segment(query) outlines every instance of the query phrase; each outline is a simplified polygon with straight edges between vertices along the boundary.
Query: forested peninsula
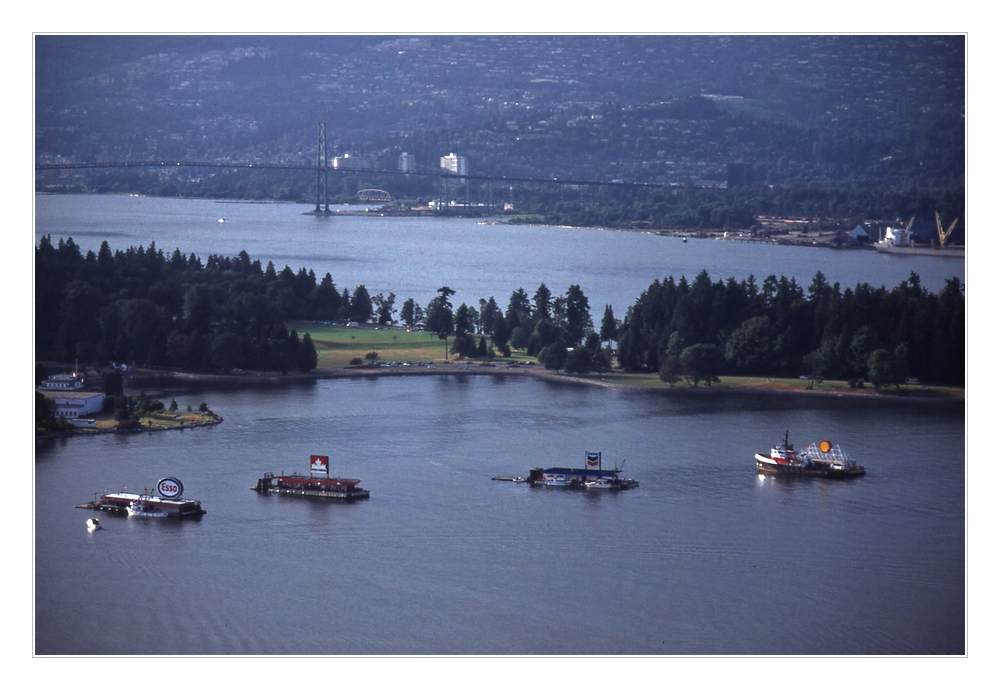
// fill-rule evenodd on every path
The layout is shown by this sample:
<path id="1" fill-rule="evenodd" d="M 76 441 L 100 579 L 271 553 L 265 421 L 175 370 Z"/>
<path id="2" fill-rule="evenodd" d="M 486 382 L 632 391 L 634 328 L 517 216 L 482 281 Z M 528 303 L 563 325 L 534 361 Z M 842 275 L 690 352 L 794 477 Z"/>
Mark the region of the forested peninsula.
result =
<path id="1" fill-rule="evenodd" d="M 965 374 L 965 294 L 958 278 L 949 280 L 938 294 L 927 291 L 916 274 L 894 288 L 830 284 L 820 272 L 806 288 L 784 275 L 712 281 L 705 270 L 689 281 L 685 276 L 653 281 L 619 321 L 607 305 L 596 328 L 581 286 L 571 285 L 563 295 L 554 295 L 543 282 L 531 297 L 523 288 L 514 291 L 503 311 L 493 296 L 484 296 L 477 305 L 451 305 L 452 289 L 445 287 L 424 307 L 407 298 L 397 313 L 394 294 L 370 296 L 363 285 L 339 289 L 329 273 L 318 279 L 310 269 L 266 266 L 243 251 L 234 257 L 185 255 L 178 248 L 168 255 L 154 245 L 112 251 L 105 241 L 98 252 L 82 252 L 72 239 L 41 238 L 35 252 L 35 360 L 104 365 L 113 362 L 214 374 L 240 370 L 264 372 L 311 372 L 317 368 L 317 352 L 310 335 L 287 328 L 290 322 L 315 321 L 406 326 L 436 333 L 459 359 L 488 361 L 519 355 L 534 358 L 548 369 L 576 374 L 611 370 L 656 373 L 666 383 L 709 384 L 720 376 L 806 376 L 812 380 L 837 379 L 888 387 L 916 379 L 927 385 L 963 386 Z"/>

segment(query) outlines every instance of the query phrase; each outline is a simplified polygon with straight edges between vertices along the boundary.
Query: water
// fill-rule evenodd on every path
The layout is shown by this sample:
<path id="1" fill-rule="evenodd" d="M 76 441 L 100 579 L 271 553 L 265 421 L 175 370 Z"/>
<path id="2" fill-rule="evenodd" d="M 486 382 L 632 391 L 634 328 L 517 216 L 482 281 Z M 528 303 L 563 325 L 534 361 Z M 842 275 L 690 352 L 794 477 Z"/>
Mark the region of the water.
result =
<path id="1" fill-rule="evenodd" d="M 438 377 L 336 380 L 284 387 L 160 391 L 183 406 L 206 401 L 227 420 L 216 428 L 67 439 L 35 448 L 35 653 L 40 654 L 947 654 L 965 653 L 965 406 L 720 394 L 668 394 L 558 385 L 528 379 L 450 375 Z M 862 281 L 892 287 L 916 271 L 927 289 L 937 290 L 953 275 L 964 279 L 964 261 L 668 238 L 638 233 L 480 225 L 474 219 L 307 217 L 302 206 L 104 196 L 38 196 L 34 236 L 71 237 L 85 250 L 155 244 L 164 251 L 232 256 L 245 249 L 254 259 L 331 273 L 337 285 L 429 301 L 442 284 L 456 289 L 455 304 L 493 295 L 503 307 L 511 291 L 545 282 L 556 295 L 579 283 L 597 321 L 608 303 L 619 317 L 654 279 L 708 272 L 715 279 L 786 275 L 806 286 L 818 270 L 846 288 Z M 106 517 L 99 532 L 86 532 L 87 512 L 73 507 L 105 489 L 141 489 L 171 474 L 209 510 L 201 521 L 177 523 Z M 825 438 L 841 444 L 870 468 L 867 477 L 850 482 L 758 478 L 751 457 L 779 440 L 787 428 L 798 446 Z M 330 454 L 336 474 L 360 477 L 373 498 L 350 506 L 258 494 L 248 489 L 264 471 L 304 471 L 312 453 Z M 534 465 L 580 463 L 586 450 L 600 450 L 642 483 L 634 492 L 594 494 L 490 481 L 494 475 L 524 474 Z"/>
<path id="2" fill-rule="evenodd" d="M 177 249 L 205 260 L 209 254 L 236 256 L 242 249 L 265 265 L 271 260 L 279 271 L 284 267 L 313 269 L 318 278 L 329 272 L 338 288 L 351 290 L 363 283 L 371 295 L 395 293 L 398 308 L 408 297 L 425 306 L 442 285 L 457 290 L 451 301 L 478 307 L 478 301 L 493 296 L 503 309 L 513 291 L 523 287 L 530 296 L 543 281 L 555 295 L 564 294 L 570 285 L 579 284 L 590 302 L 592 318 L 599 324 L 605 305 L 610 303 L 619 319 L 655 279 L 686 276 L 689 281 L 704 268 L 714 280 L 744 279 L 753 274 L 759 286 L 768 275 L 793 277 L 805 288 L 818 272 L 847 289 L 862 282 L 894 288 L 916 271 L 927 290 L 939 291 L 947 278 L 958 277 L 965 283 L 965 260 L 892 256 L 869 251 L 848 251 L 693 239 L 688 241 L 645 233 L 530 226 L 482 225 L 475 219 L 399 218 L 343 216 L 327 218 L 303 215 L 311 206 L 118 196 L 40 195 L 36 197 L 35 236 L 70 237 L 85 251 L 96 251 L 106 239 L 113 250 L 154 244 L 168 254 Z"/>
<path id="3" fill-rule="evenodd" d="M 182 406 L 207 401 L 226 421 L 209 429 L 69 439 L 37 448 L 36 454 L 36 654 L 964 654 L 964 409 L 961 405 L 881 403 L 708 393 L 679 395 L 550 384 L 532 379 L 450 375 L 438 377 L 339 380 L 268 389 L 168 391 Z M 201 521 L 177 523 L 106 516 L 98 533 L 85 530 L 86 511 L 73 508 L 97 491 L 149 487 L 166 474 L 182 479 L 186 495 L 203 501 L 208 513 Z M 798 445 L 828 437 L 859 457 L 870 473 L 862 479 L 841 482 L 757 477 L 752 456 L 778 441 L 787 428 Z M 335 474 L 360 478 L 373 497 L 358 504 L 341 504 L 257 494 L 249 489 L 264 471 L 305 471 L 310 453 L 329 453 Z M 582 463 L 585 450 L 599 450 L 642 482 L 637 490 L 615 493 L 550 489 L 490 480 L 495 475 L 525 474 L 533 465 Z"/>

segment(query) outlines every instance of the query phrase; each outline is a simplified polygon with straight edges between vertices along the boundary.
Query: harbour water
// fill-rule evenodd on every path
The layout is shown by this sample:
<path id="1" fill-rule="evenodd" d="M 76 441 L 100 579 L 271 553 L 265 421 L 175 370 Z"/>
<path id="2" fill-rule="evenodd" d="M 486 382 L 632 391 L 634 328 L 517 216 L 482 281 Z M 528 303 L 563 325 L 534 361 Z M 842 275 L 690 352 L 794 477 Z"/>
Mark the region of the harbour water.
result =
<path id="1" fill-rule="evenodd" d="M 43 655 L 485 654 L 514 655 L 960 655 L 966 652 L 965 406 L 960 403 L 897 402 L 680 391 L 664 393 L 555 384 L 528 378 L 451 374 L 433 377 L 340 379 L 288 386 L 146 390 L 182 406 L 206 403 L 226 420 L 218 426 L 181 431 L 73 438 L 38 445 L 34 455 L 34 652 Z M 639 234 L 476 225 L 475 221 L 300 216 L 300 207 L 118 197 L 38 197 L 35 235 L 72 236 L 86 251 L 106 239 L 113 249 L 149 244 L 199 255 L 249 252 L 252 257 L 331 273 L 339 287 L 365 283 L 370 291 L 428 300 L 441 283 L 459 290 L 455 302 L 532 289 L 544 281 L 556 292 L 580 283 L 594 307 L 610 302 L 619 316 L 654 278 L 708 270 L 714 278 L 785 273 L 807 284 L 818 268 L 831 282 L 897 285 L 914 270 L 931 290 L 963 267 L 963 261 L 901 259 L 877 254 L 690 241 Z M 164 476 L 176 476 L 208 512 L 200 521 L 180 522 L 102 516 L 103 530 L 87 532 L 88 511 L 73 508 L 105 490 L 152 488 Z M 757 476 L 752 456 L 779 441 L 787 428 L 799 448 L 824 438 L 840 444 L 869 469 L 860 480 L 834 481 Z M 262 472 L 305 471 L 313 453 L 330 455 L 333 474 L 360 478 L 372 499 L 349 505 L 260 494 L 250 489 Z M 525 474 L 533 466 L 582 463 L 588 449 L 620 464 L 641 486 L 622 493 L 550 489 L 490 480 L 492 476 Z"/>
<path id="2" fill-rule="evenodd" d="M 787 276 L 806 288 L 818 271 L 846 290 L 862 282 L 893 288 L 917 272 L 924 287 L 937 292 L 950 277 L 965 281 L 964 259 L 886 255 L 869 250 L 837 250 L 698 239 L 688 241 L 646 233 L 542 226 L 482 225 L 476 219 L 400 218 L 346 216 L 318 217 L 303 214 L 310 206 L 98 195 L 40 195 L 36 197 L 35 238 L 50 234 L 53 240 L 70 237 L 84 250 L 98 251 L 103 240 L 114 250 L 154 244 L 168 255 L 177 249 L 205 260 L 210 254 L 231 257 L 245 250 L 251 258 L 283 268 L 313 270 L 318 279 L 329 272 L 338 288 L 352 290 L 363 283 L 371 295 L 395 293 L 397 309 L 408 297 L 425 306 L 443 285 L 457 291 L 451 302 L 478 307 L 479 300 L 493 296 L 504 309 L 512 292 L 522 287 L 530 297 L 543 281 L 554 295 L 564 294 L 570 285 L 579 285 L 590 302 L 593 319 L 599 324 L 605 305 L 610 304 L 619 319 L 654 280 L 685 276 L 689 282 L 703 269 L 715 280 L 755 278 L 759 286 L 768 275 Z"/>
<path id="3" fill-rule="evenodd" d="M 532 379 L 451 375 L 439 377 L 339 380 L 268 389 L 165 391 L 182 405 L 206 402 L 226 420 L 214 428 L 62 440 L 36 450 L 36 654 L 846 654 L 963 654 L 964 648 L 965 575 L 963 406 L 881 403 L 702 393 L 675 395 L 550 384 Z M 72 507 L 105 490 L 152 488 L 162 476 L 176 476 L 208 512 L 200 521 L 181 522 L 102 516 L 103 530 L 88 533 L 83 522 L 93 513 Z M 860 480 L 834 481 L 757 476 L 752 453 L 767 451 L 787 430 L 799 446 L 827 437 L 858 457 L 870 472 Z M 264 472 L 305 472 L 312 453 L 330 454 L 332 473 L 361 479 L 372 498 L 353 505 L 261 494 L 250 489 Z M 582 464 L 586 450 L 602 451 L 605 464 L 619 463 L 641 486 L 622 493 L 545 488 L 492 480 L 492 476 L 524 474 L 534 465 Z"/>

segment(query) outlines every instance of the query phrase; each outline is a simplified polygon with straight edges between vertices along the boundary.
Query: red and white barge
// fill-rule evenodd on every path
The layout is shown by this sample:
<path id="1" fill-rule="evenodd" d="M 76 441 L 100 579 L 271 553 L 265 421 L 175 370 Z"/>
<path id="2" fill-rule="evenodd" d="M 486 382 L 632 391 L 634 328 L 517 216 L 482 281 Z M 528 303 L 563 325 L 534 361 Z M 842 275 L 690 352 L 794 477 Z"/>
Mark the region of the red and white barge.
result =
<path id="1" fill-rule="evenodd" d="M 287 475 L 283 474 L 265 473 L 252 489 L 261 493 L 271 493 L 300 496 L 306 496 L 351 501 L 370 498 L 370 492 L 360 487 L 360 479 L 335 477 L 329 475 L 329 456 L 313 455 L 310 458 L 310 475 L 296 474 Z"/>
<path id="2" fill-rule="evenodd" d="M 207 514 L 200 501 L 182 498 L 183 486 L 179 480 L 173 477 L 165 477 L 158 482 L 156 489 L 159 495 L 154 495 L 147 489 L 141 493 L 119 492 L 106 493 L 85 504 L 78 505 L 77 507 L 131 516 L 179 518 L 195 518 Z"/>

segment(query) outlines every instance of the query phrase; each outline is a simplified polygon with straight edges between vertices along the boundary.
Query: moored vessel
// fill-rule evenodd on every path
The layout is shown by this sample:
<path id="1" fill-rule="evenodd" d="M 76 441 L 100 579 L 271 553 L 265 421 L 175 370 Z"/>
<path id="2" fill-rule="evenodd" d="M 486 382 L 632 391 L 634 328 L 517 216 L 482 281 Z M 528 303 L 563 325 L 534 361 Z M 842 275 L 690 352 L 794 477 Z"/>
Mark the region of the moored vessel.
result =
<path id="1" fill-rule="evenodd" d="M 252 489 L 261 493 L 272 493 L 290 495 L 315 497 L 348 501 L 370 498 L 370 492 L 360 487 L 360 479 L 333 477 L 329 476 L 329 457 L 321 455 L 311 455 L 310 460 L 310 475 L 305 475 L 296 473 L 291 475 L 266 473 L 260 478 Z"/>
<path id="2" fill-rule="evenodd" d="M 965 258 L 965 247 L 955 246 L 941 248 L 930 245 L 894 245 L 886 240 L 881 240 L 873 244 L 877 252 L 901 255 L 930 256 L 957 258 Z"/>
<path id="3" fill-rule="evenodd" d="M 638 487 L 639 482 L 632 478 L 621 476 L 624 460 L 621 468 L 616 465 L 614 469 L 602 469 L 602 453 L 587 451 L 585 455 L 585 462 L 583 468 L 560 467 L 532 468 L 527 478 L 514 478 L 513 481 L 522 481 L 534 487 L 539 486 L 558 488 L 600 489 L 621 490 Z M 494 477 L 499 480 L 510 479 L 505 477 Z"/>
<path id="4" fill-rule="evenodd" d="M 880 252 L 901 255 L 934 256 L 960 258 L 965 258 L 965 246 L 949 244 L 950 238 L 958 222 L 957 218 L 953 221 L 947 230 L 943 229 L 939 213 L 935 213 L 937 231 L 936 242 L 933 235 L 918 238 L 918 234 L 913 228 L 915 217 L 911 218 L 909 222 L 905 228 L 886 228 L 884 237 L 873 244 L 874 248 Z"/>
<path id="5" fill-rule="evenodd" d="M 131 517 L 162 518 L 170 517 L 167 512 L 156 505 L 150 502 L 148 494 L 144 494 L 140 499 L 130 502 L 126 509 L 127 515 Z"/>
<path id="6" fill-rule="evenodd" d="M 812 444 L 799 454 L 789 442 L 787 430 L 783 441 L 771 448 L 770 455 L 754 454 L 758 471 L 777 474 L 837 478 L 859 477 L 865 474 L 866 470 L 842 450 L 839 445 L 832 445 L 828 440 L 822 440 L 817 444 Z"/>
<path id="7" fill-rule="evenodd" d="M 76 507 L 102 511 L 112 513 L 148 517 L 185 518 L 201 517 L 206 511 L 198 500 L 182 498 L 183 486 L 179 480 L 173 477 L 165 477 L 158 482 L 156 489 L 159 495 L 155 495 L 145 489 L 141 494 L 123 491 L 104 494 Z"/>

